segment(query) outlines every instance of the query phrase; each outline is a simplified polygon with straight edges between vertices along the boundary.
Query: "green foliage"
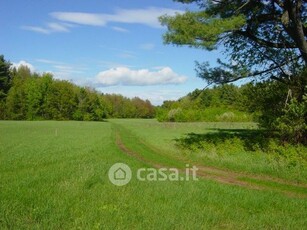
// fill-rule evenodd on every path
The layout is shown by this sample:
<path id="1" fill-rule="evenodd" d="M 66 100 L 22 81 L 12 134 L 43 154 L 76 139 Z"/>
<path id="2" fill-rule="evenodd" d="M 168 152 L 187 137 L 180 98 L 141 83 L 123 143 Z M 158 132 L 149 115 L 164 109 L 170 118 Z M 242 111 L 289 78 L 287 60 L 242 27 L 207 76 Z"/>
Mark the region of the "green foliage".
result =
<path id="1" fill-rule="evenodd" d="M 172 109 L 168 112 L 167 117 L 168 120 L 173 122 L 176 121 L 184 121 L 183 114 L 183 112 L 181 108 L 176 108 L 178 109 Z"/>
<path id="2" fill-rule="evenodd" d="M 180 108 L 168 110 L 162 109 L 157 109 L 156 117 L 158 121 L 183 122 L 195 122 L 199 121 L 214 122 L 243 122 L 252 121 L 252 115 L 247 113 L 236 110 L 230 110 L 226 108 L 210 107 L 206 109 L 182 109 Z"/>
<path id="3" fill-rule="evenodd" d="M 197 72 L 199 77 L 204 79 L 209 84 L 221 84 L 233 82 L 243 79 L 257 79 L 266 81 L 255 85 L 251 84 L 244 87 L 241 93 L 242 110 L 248 110 L 257 116 L 262 127 L 271 130 L 279 131 L 283 140 L 306 143 L 306 107 L 302 97 L 306 93 L 307 75 L 307 43 L 306 39 L 307 33 L 306 25 L 307 11 L 307 1 L 262 1 L 252 0 L 248 1 L 242 0 L 235 1 L 195 0 L 175 0 L 182 3 L 196 3 L 199 7 L 199 11 L 192 12 L 188 11 L 174 16 L 164 16 L 160 18 L 162 24 L 167 26 L 168 30 L 164 35 L 164 42 L 169 44 L 184 45 L 211 50 L 223 45 L 229 59 L 226 63 L 218 60 L 219 66 L 211 68 L 208 63 L 197 63 Z M 204 94 L 205 105 L 210 107 L 210 101 L 214 101 L 216 97 L 211 94 Z M 230 113 L 220 115 L 220 118 L 231 119 Z M 227 94 L 226 99 L 231 99 Z"/>
<path id="4" fill-rule="evenodd" d="M 269 130 L 277 132 L 283 141 L 294 143 L 307 143 L 306 138 L 307 116 L 306 93 L 299 102 L 296 98 L 300 98 L 300 93 L 304 90 L 295 90 L 298 88 L 298 84 L 288 86 L 280 82 L 271 81 L 254 84 L 256 85 L 250 84 L 244 86 L 244 92 L 246 96 L 246 100 L 244 103 L 249 112 L 254 111 L 254 113 L 261 126 Z"/>
<path id="5" fill-rule="evenodd" d="M 76 98 L 76 108 L 74 111 L 73 115 L 73 119 L 78 120 L 91 121 L 100 121 L 105 118 L 106 118 L 107 114 L 107 108 L 106 103 L 101 96 L 99 96 L 98 92 L 95 91 L 89 88 L 79 88 L 77 89 Z"/>
<path id="6" fill-rule="evenodd" d="M 28 73 L 31 71 L 27 68 L 22 66 L 19 70 L 21 71 L 15 72 L 12 81 L 12 86 L 9 91 L 6 100 L 6 117 L 7 119 L 18 120 L 26 119 L 26 112 L 27 114 L 26 107 L 26 82 L 29 78 Z M 21 73 L 23 73 L 26 75 L 21 75 Z"/>
<path id="7" fill-rule="evenodd" d="M 5 98 L 8 91 L 10 87 L 11 81 L 11 77 L 10 68 L 11 64 L 7 61 L 5 60 L 3 55 L 0 55 L 0 101 L 4 98 Z"/>
<path id="8" fill-rule="evenodd" d="M 52 74 L 40 74 L 32 73 L 26 66 L 22 66 L 17 69 L 12 69 L 12 83 L 5 100 L 0 100 L 0 118 L 4 119 L 21 120 L 69 120 L 92 121 L 101 121 L 108 117 L 131 118 L 149 118 L 154 117 L 154 108 L 148 100 L 144 101 L 139 98 L 128 99 L 120 95 L 104 95 L 90 88 L 77 86 L 68 81 L 58 80 L 53 79 Z"/>
<path id="9" fill-rule="evenodd" d="M 157 114 L 156 116 L 159 121 L 183 122 L 192 121 L 205 121 L 214 122 L 218 121 L 225 122 L 251 121 L 253 116 L 249 114 L 243 104 L 243 97 L 241 93 L 242 89 L 239 87 L 232 85 L 222 85 L 220 86 L 216 86 L 210 89 L 199 90 L 197 89 L 177 101 L 165 101 L 161 107 L 157 110 Z"/>
<path id="10" fill-rule="evenodd" d="M 256 118 L 259 122 L 262 127 L 269 129 L 273 129 L 273 124 L 277 117 L 281 116 L 283 112 L 282 111 L 285 105 L 286 100 L 287 96 L 288 87 L 284 84 L 274 81 L 270 81 L 266 82 L 262 82 L 254 84 L 250 83 L 243 87 L 243 94 L 245 95 L 243 103 L 249 112 L 255 112 Z"/>
<path id="11" fill-rule="evenodd" d="M 302 145 L 295 145 L 282 143 L 278 138 L 270 136 L 268 132 L 250 129 L 216 129 L 215 132 L 201 133 L 189 133 L 183 137 L 176 139 L 176 145 L 181 149 L 188 150 L 196 153 L 197 154 L 203 154 L 210 159 L 215 158 L 229 158 L 238 156 L 244 153 L 251 155 L 258 155 L 265 158 L 266 163 L 276 170 L 284 169 L 286 168 L 293 172 L 300 171 L 304 171 L 307 165 L 306 147 Z"/>
<path id="12" fill-rule="evenodd" d="M 107 104 L 108 110 L 108 117 L 117 118 L 153 118 L 155 115 L 155 109 L 148 100 L 145 101 L 137 97 L 136 97 L 132 99 L 127 98 L 121 95 L 113 94 L 107 94 L 103 96 L 103 97 Z"/>
<path id="13" fill-rule="evenodd" d="M 280 130 L 280 134 L 283 140 L 290 142 L 299 143 L 306 143 L 307 145 L 307 94 L 305 95 L 302 103 L 298 103 L 296 99 L 292 99 L 289 104 L 287 104 L 285 109 L 283 110 L 283 114 L 279 117 L 276 120 L 275 124 L 274 124 L 277 129 Z"/>
<path id="14" fill-rule="evenodd" d="M 191 121 L 228 122 L 258 121 L 260 126 L 269 131 L 275 136 L 279 136 L 283 142 L 307 144 L 306 138 L 307 134 L 306 130 L 307 126 L 307 110 L 306 93 L 301 97 L 303 90 L 305 73 L 302 73 L 301 80 L 292 85 L 287 85 L 278 81 L 267 81 L 255 83 L 249 83 L 241 86 L 227 85 L 216 86 L 210 89 L 200 90 L 196 90 L 177 101 L 166 101 L 157 111 L 157 117 L 158 121 L 184 122 Z M 302 98 L 300 102 L 295 98 Z"/>
<path id="15" fill-rule="evenodd" d="M 49 92 L 46 96 L 46 107 L 50 109 L 46 110 L 48 111 L 47 116 L 57 120 L 70 120 L 73 118 L 73 114 L 76 109 L 77 104 L 76 95 L 74 91 L 74 85 L 67 81 L 64 81 L 54 80 L 50 86 L 50 88 Z"/>
<path id="16" fill-rule="evenodd" d="M 0 55 L 0 119 L 5 119 L 6 115 L 5 101 L 7 96 L 7 94 L 11 86 L 11 75 L 10 68 L 11 64 L 7 61 L 5 60 L 3 55 Z"/>
<path id="17" fill-rule="evenodd" d="M 187 44 L 194 47 L 201 48 L 205 48 L 209 50 L 216 48 L 216 44 L 220 39 L 220 34 L 235 30 L 239 28 L 244 25 L 245 21 L 244 17 L 240 15 L 227 18 L 212 18 L 208 13 L 204 11 L 196 12 L 191 12 L 189 11 L 184 14 L 177 14 L 176 16 L 172 17 L 166 15 L 161 17 L 160 20 L 162 25 L 168 25 L 168 31 L 164 35 L 164 42 L 179 45 L 183 45 Z"/>
<path id="18" fill-rule="evenodd" d="M 307 63 L 307 43 L 306 38 L 307 32 L 305 23 L 307 15 L 306 13 L 307 3 L 304 1 L 289 2 L 285 1 L 264 1 L 252 0 L 248 1 L 242 0 L 231 1 L 199 0 L 174 0 L 183 3 L 195 3 L 199 6 L 199 11 L 190 11 L 172 16 L 165 15 L 160 18 L 161 24 L 166 25 L 168 30 L 164 35 L 164 42 L 168 44 L 185 45 L 210 50 L 223 46 L 229 59 L 228 63 L 224 63 L 218 60 L 220 65 L 211 69 L 207 63 L 197 65 L 198 71 L 198 76 L 204 79 L 209 83 L 227 83 L 236 81 L 243 78 L 248 78 L 252 76 L 264 78 L 278 79 L 279 80 L 286 79 L 290 76 L 296 76 Z"/>

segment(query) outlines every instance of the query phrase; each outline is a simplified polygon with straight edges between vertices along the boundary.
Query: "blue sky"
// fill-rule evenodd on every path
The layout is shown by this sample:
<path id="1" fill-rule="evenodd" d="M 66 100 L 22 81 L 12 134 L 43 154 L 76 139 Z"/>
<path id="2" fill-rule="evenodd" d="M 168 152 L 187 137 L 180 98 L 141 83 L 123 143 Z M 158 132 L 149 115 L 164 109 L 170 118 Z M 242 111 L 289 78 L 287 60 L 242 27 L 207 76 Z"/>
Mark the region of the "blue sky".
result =
<path id="1" fill-rule="evenodd" d="M 37 72 L 52 72 L 55 78 L 70 80 L 79 85 L 87 85 L 105 93 L 119 93 L 129 97 L 137 96 L 149 100 L 155 104 L 160 104 L 165 100 L 174 100 L 198 88 L 202 88 L 206 86 L 205 82 L 195 76 L 195 60 L 215 63 L 216 58 L 220 56 L 219 52 L 208 52 L 186 47 L 179 47 L 163 44 L 162 36 L 165 30 L 157 21 L 158 16 L 164 14 L 174 14 L 174 12 L 182 12 L 191 6 L 177 3 L 170 0 L 135 0 L 131 1 L 115 0 L 111 1 L 89 0 L 1 0 L 0 17 L 1 34 L 0 39 L 0 53 L 17 66 L 21 64 L 27 65 Z"/>

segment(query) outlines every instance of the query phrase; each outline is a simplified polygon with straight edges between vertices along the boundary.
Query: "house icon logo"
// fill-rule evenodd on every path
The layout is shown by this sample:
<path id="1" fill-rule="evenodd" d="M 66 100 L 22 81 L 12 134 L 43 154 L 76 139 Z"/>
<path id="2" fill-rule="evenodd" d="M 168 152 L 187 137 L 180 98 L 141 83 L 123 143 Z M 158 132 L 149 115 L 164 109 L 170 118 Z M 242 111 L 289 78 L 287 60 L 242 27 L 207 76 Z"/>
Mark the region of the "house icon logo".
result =
<path id="1" fill-rule="evenodd" d="M 117 180 L 125 180 L 126 178 L 126 173 L 122 168 L 118 168 L 114 173 L 114 178 Z"/>
<path id="2" fill-rule="evenodd" d="M 112 165 L 110 169 L 109 170 L 108 175 L 110 182 L 114 184 L 114 185 L 121 186 L 128 184 L 130 182 L 132 174 L 129 166 L 123 163 L 117 163 L 113 165 Z"/>

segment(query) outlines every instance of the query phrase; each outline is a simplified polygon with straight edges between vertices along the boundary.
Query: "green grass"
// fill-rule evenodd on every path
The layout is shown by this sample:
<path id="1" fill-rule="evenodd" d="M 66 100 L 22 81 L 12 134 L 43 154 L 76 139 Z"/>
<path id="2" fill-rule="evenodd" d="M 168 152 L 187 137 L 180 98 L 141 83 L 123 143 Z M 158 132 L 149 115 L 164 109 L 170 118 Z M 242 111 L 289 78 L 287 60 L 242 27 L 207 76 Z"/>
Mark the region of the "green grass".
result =
<path id="1" fill-rule="evenodd" d="M 230 122 L 207 122 L 185 123 L 160 123 L 154 120 L 132 120 L 112 120 L 112 122 L 125 128 L 135 135 L 136 139 L 140 139 L 146 143 L 147 147 L 155 149 L 155 152 L 159 152 L 172 158 L 179 158 L 201 163 L 207 165 L 220 167 L 242 172 L 254 173 L 273 176 L 284 179 L 289 179 L 298 182 L 307 183 L 307 147 L 301 146 L 296 147 L 292 146 L 278 146 L 273 139 L 265 136 L 257 131 L 257 124 L 249 122 L 234 123 Z M 182 143 L 187 143 L 189 148 L 182 148 Z"/>
<path id="2" fill-rule="evenodd" d="M 241 180 L 253 183 L 254 184 L 262 185 L 269 188 L 269 189 L 273 189 L 280 190 L 288 192 L 293 192 L 306 196 L 307 194 L 307 188 L 305 187 L 294 186 L 290 184 L 283 184 L 273 181 L 268 181 L 251 178 L 246 178 L 242 177 Z"/>
<path id="3" fill-rule="evenodd" d="M 127 146 L 151 161 L 180 167 L 180 163 L 175 158 L 179 156 L 190 157 L 176 148 L 174 138 L 180 138 L 190 132 L 208 132 L 207 128 L 252 128 L 255 124 L 247 123 L 238 124 L 220 123 L 189 123 L 185 124 L 159 123 L 153 120 L 111 120 L 107 122 L 60 122 L 52 121 L 30 122 L 0 121 L 0 229 L 158 229 L 257 229 L 261 228 L 272 229 L 302 229 L 306 226 L 307 212 L 307 200 L 297 197 L 290 197 L 272 189 L 263 191 L 253 190 L 238 186 L 221 184 L 214 181 L 202 179 L 198 181 L 174 182 L 140 182 L 134 177 L 127 186 L 118 187 L 110 183 L 107 176 L 108 170 L 114 163 L 123 162 L 129 165 L 134 173 L 137 169 L 148 165 L 122 152 L 116 144 L 116 132 L 120 133 L 122 140 Z M 196 160 L 197 156 L 191 156 L 191 160 Z M 214 159 L 211 163 L 218 162 Z"/>

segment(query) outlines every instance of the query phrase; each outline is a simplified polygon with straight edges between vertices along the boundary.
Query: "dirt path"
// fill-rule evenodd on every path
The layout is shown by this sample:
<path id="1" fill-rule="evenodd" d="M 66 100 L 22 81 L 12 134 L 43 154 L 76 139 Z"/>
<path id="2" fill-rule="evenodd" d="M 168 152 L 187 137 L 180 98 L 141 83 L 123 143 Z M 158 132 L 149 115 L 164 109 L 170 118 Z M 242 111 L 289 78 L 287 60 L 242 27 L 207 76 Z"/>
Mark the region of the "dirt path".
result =
<path id="1" fill-rule="evenodd" d="M 307 185 L 300 185 L 296 184 L 277 178 L 266 176 L 254 175 L 247 173 L 241 173 L 209 166 L 200 165 L 193 162 L 187 162 L 183 160 L 176 159 L 176 161 L 184 164 L 195 165 L 198 169 L 197 173 L 197 177 L 216 181 L 220 183 L 231 185 L 239 186 L 257 190 L 276 191 L 280 192 L 288 196 L 292 197 L 303 198 L 307 198 L 306 192 L 302 192 L 290 191 L 287 189 L 283 189 L 276 187 L 272 186 L 264 185 L 260 183 L 254 183 L 249 181 L 254 180 L 262 182 L 273 182 L 283 186 L 289 186 L 298 188 L 302 188 L 307 190 Z M 116 144 L 122 152 L 136 159 L 141 162 L 149 165 L 156 168 L 169 168 L 169 166 L 154 162 L 145 158 L 138 153 L 128 148 L 123 142 L 119 133 L 120 132 L 116 132 Z M 181 172 L 184 173 L 186 169 L 182 169 Z"/>

